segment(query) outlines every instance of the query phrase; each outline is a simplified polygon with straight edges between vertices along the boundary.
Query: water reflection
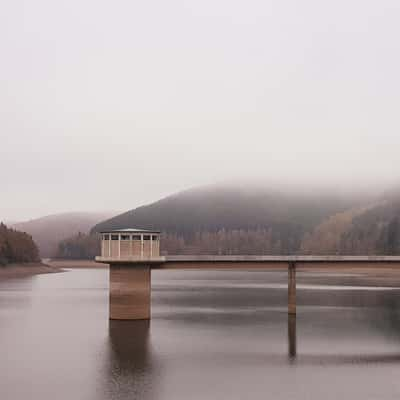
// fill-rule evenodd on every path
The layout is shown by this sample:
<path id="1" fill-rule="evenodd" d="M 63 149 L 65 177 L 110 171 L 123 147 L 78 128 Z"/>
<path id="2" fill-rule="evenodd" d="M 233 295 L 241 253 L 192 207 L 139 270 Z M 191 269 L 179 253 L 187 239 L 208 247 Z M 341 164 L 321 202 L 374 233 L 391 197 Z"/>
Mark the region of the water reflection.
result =
<path id="1" fill-rule="evenodd" d="M 32 305 L 32 291 L 36 277 L 22 277 L 20 278 L 12 279 L 4 281 L 0 281 L 0 313 L 2 317 L 4 314 L 13 313 L 19 311 L 23 311 Z"/>
<path id="2" fill-rule="evenodd" d="M 345 327 L 351 324 L 356 320 L 366 326 L 370 332 L 374 331 L 380 335 L 384 336 L 390 340 L 394 338 L 400 341 L 400 301 L 399 296 L 394 293 L 378 293 L 378 292 L 366 297 L 353 295 L 351 299 L 357 307 L 348 307 L 348 300 L 345 304 L 343 299 L 337 299 L 337 303 L 343 301 L 343 308 L 336 318 L 336 321 L 334 325 L 329 324 L 328 317 L 332 323 L 332 314 L 326 316 L 322 315 L 320 321 L 321 326 L 326 325 L 327 333 L 327 340 L 332 340 L 332 334 L 342 334 L 343 324 Z M 306 323 L 306 321 L 298 321 L 295 314 L 288 314 L 288 352 L 289 360 L 294 361 L 294 359 L 302 363 L 329 363 L 333 364 L 364 363 L 378 362 L 382 363 L 400 361 L 400 356 L 397 352 L 393 354 L 376 354 L 342 355 L 317 354 L 309 355 L 302 353 L 301 357 L 298 357 L 297 350 L 297 323 L 301 322 Z M 303 314 L 302 318 L 310 319 Z"/>
<path id="3" fill-rule="evenodd" d="M 296 356 L 297 355 L 296 340 L 297 340 L 296 335 L 296 315 L 294 314 L 288 314 L 288 349 L 289 359 L 293 360 Z"/>
<path id="4" fill-rule="evenodd" d="M 329 400 L 337 398 L 397 400 L 400 388 L 397 378 L 400 361 L 400 290 L 380 288 L 382 282 L 373 290 L 338 290 L 328 285 L 341 285 L 339 276 L 309 283 L 306 275 L 297 275 L 307 286 L 311 283 L 326 284 L 325 288 L 304 287 L 298 291 L 298 317 L 287 315 L 287 274 L 256 273 L 155 271 L 152 295 L 153 318 L 150 326 L 148 321 L 108 321 L 108 274 L 106 270 L 75 270 L 67 273 L 43 275 L 31 280 L 9 281 L 0 285 L 0 399 L 60 400 L 81 399 L 95 400 L 162 399 L 168 400 L 207 399 L 230 400 L 267 397 L 276 400 L 322 398 Z M 215 280 L 223 284 L 215 288 Z M 272 282 L 277 284 L 276 289 L 269 286 Z"/>
<path id="5" fill-rule="evenodd" d="M 398 294 L 393 294 L 393 296 L 387 297 L 382 301 L 385 313 L 386 318 L 380 320 L 379 328 L 387 334 L 391 336 L 395 336 L 400 341 L 400 300 Z"/>
<path id="6" fill-rule="evenodd" d="M 390 364 L 398 364 L 400 361 L 400 353 L 382 353 L 378 354 L 336 354 L 338 355 L 330 354 L 303 354 L 296 358 L 296 365 L 321 365 L 326 366 L 330 365 L 334 366 L 349 365 Z"/>
<path id="7" fill-rule="evenodd" d="M 150 335 L 150 321 L 109 321 L 109 345 L 110 347 L 108 367 L 106 380 L 107 386 L 108 398 L 121 400 L 138 398 L 145 399 L 152 397 L 150 392 L 154 384 L 153 379 L 154 365 L 151 352 Z"/>

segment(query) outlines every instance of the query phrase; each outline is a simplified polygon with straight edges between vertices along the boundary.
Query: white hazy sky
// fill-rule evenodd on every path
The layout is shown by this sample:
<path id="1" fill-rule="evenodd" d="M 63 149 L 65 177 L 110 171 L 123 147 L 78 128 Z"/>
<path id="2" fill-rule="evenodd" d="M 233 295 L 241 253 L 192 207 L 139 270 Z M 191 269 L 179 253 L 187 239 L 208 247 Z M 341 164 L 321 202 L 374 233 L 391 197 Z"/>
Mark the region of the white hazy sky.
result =
<path id="1" fill-rule="evenodd" d="M 396 0 L 338 0 L 329 2 L 317 0 L 242 0 L 167 0 L 64 0 L 1 0 L 0 6 L 0 219 L 20 220 L 57 212 L 79 210 L 126 210 L 190 186 L 251 177 L 297 182 L 307 180 L 393 183 L 399 176 L 400 124 L 400 2 Z"/>

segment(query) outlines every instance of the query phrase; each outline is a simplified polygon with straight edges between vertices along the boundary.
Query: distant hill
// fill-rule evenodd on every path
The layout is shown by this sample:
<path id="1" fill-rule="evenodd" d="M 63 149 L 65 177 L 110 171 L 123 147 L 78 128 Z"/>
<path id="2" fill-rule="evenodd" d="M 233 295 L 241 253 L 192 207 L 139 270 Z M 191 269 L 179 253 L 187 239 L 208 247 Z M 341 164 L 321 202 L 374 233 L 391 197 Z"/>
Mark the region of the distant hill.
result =
<path id="1" fill-rule="evenodd" d="M 32 220 L 18 223 L 12 226 L 16 229 L 26 232 L 32 236 L 39 248 L 41 257 L 51 257 L 56 254 L 58 245 L 60 241 L 79 233 L 88 233 L 93 225 L 109 217 L 116 213 L 108 212 L 99 213 L 81 212 L 68 213 L 56 214 Z"/>
<path id="2" fill-rule="evenodd" d="M 316 190 L 305 190 L 301 193 L 291 190 L 258 187 L 254 186 L 218 186 L 214 185 L 184 191 L 165 198 L 154 203 L 131 210 L 95 225 L 91 232 L 129 227 L 137 227 L 151 229 L 160 229 L 167 236 L 164 243 L 175 250 L 168 249 L 168 251 L 181 252 L 185 247 L 197 252 L 233 254 L 242 252 L 253 253 L 278 253 L 283 254 L 299 252 L 305 233 L 310 233 L 328 217 L 354 207 L 360 207 L 365 200 L 355 196 L 324 192 Z"/>

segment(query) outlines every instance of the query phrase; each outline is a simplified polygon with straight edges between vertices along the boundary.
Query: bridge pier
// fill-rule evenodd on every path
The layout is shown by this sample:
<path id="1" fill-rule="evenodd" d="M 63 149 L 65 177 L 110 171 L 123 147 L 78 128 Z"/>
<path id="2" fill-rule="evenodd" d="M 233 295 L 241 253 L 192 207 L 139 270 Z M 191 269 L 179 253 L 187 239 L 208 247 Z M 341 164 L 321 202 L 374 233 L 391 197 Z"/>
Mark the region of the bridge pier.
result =
<path id="1" fill-rule="evenodd" d="M 295 262 L 289 262 L 288 265 L 288 314 L 291 315 L 296 315 L 296 267 Z"/>
<path id="2" fill-rule="evenodd" d="M 146 320 L 150 319 L 151 311 L 151 270 L 150 266 L 143 265 L 121 264 L 110 264 L 110 274 L 109 278 L 110 282 L 109 301 L 109 318 L 112 320 Z"/>
<path id="3" fill-rule="evenodd" d="M 151 267 L 147 265 L 128 263 L 124 264 L 118 263 L 110 263 L 110 268 L 109 311 L 109 318 L 112 320 L 148 320 L 151 316 Z M 296 266 L 295 262 L 288 262 L 288 314 L 296 316 Z"/>

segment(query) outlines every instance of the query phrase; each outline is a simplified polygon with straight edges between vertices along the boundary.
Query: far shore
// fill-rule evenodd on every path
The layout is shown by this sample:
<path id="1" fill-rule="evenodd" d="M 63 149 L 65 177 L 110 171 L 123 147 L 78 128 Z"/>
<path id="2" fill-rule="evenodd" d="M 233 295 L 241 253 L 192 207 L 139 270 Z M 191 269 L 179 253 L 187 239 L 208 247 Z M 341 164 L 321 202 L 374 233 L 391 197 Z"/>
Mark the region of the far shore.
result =
<path id="1" fill-rule="evenodd" d="M 365 286 L 400 287 L 400 268 L 395 265 L 389 265 L 379 266 L 356 264 L 352 265 L 346 264 L 341 265 L 316 264 L 298 268 L 297 281 L 300 284 L 330 284 L 360 286 Z M 65 269 L 108 269 L 110 265 L 95 262 L 94 260 L 78 260 L 56 259 L 45 259 L 45 264 L 53 267 Z M 248 271 L 276 271 L 287 272 L 287 266 L 277 266 L 273 268 L 248 268 Z M 216 265 L 215 271 L 229 271 L 229 268 L 220 268 Z M 191 270 L 194 271 L 201 271 L 201 268 Z M 235 268 L 230 270 L 240 271 Z M 205 270 L 210 272 L 210 269 Z M 245 271 L 246 269 L 240 270 Z"/>
<path id="2" fill-rule="evenodd" d="M 22 278 L 42 274 L 63 272 L 67 269 L 80 268 L 92 268 L 90 269 L 108 268 L 108 265 L 97 263 L 93 260 L 76 260 L 54 259 L 43 259 L 42 262 L 32 263 L 14 263 L 4 266 L 0 266 L 0 282 L 7 279 Z"/>
<path id="3" fill-rule="evenodd" d="M 47 265 L 39 262 L 40 263 L 27 263 L 9 264 L 5 266 L 0 266 L 0 281 L 8 279 L 20 278 L 27 277 L 40 274 L 54 273 L 63 272 L 63 269 L 59 267 Z"/>
<path id="4" fill-rule="evenodd" d="M 400 287 L 400 268 L 394 265 L 393 266 L 387 265 L 379 267 L 356 265 L 352 266 L 346 265 L 341 266 L 319 265 L 317 264 L 313 266 L 302 267 L 298 269 L 297 280 L 298 284 L 330 284 L 360 286 Z M 40 263 L 30 263 L 10 264 L 0 268 L 0 282 L 9 279 L 22 278 L 42 274 L 63 272 L 69 269 L 106 269 L 110 266 L 106 264 L 98 263 L 93 260 L 44 259 Z M 249 268 L 248 271 L 287 271 L 287 266 L 277 266 L 276 268 L 260 269 Z M 221 270 L 217 266 L 214 270 Z M 228 271 L 229 267 L 222 270 Z"/>
<path id="5" fill-rule="evenodd" d="M 58 259 L 44 259 L 43 262 L 47 265 L 52 267 L 69 269 L 70 268 L 82 268 L 101 269 L 108 268 L 108 265 L 100 263 L 98 263 L 93 260 L 78 260 Z"/>

